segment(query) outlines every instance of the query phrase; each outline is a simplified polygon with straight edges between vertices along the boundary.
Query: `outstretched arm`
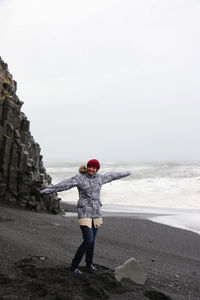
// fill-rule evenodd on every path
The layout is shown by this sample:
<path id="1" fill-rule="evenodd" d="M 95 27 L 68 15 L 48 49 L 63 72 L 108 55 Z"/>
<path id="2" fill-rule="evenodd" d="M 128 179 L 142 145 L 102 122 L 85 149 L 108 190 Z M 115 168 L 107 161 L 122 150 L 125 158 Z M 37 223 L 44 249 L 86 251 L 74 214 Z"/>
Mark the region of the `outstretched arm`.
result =
<path id="1" fill-rule="evenodd" d="M 103 175 L 101 175 L 102 180 L 102 184 L 104 184 L 112 181 L 115 180 L 131 175 L 131 172 L 130 171 L 126 171 L 124 172 L 113 172 L 107 173 Z"/>
<path id="2" fill-rule="evenodd" d="M 49 194 L 54 192 L 58 192 L 70 189 L 76 186 L 77 186 L 77 176 L 75 176 L 71 178 L 63 181 L 53 186 L 46 188 L 39 192 L 42 194 Z"/>

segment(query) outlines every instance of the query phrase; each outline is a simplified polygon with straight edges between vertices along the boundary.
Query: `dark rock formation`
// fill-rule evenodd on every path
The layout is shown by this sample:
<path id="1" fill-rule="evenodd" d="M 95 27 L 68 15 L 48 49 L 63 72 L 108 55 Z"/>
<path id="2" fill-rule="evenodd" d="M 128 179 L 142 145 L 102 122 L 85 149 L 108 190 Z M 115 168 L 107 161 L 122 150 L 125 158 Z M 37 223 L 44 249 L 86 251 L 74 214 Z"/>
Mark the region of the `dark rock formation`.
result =
<path id="1" fill-rule="evenodd" d="M 0 57 L 0 199 L 4 199 L 19 204 L 24 207 L 28 207 L 36 211 L 46 211 L 52 213 L 57 213 L 61 212 L 60 201 L 56 193 L 44 196 L 39 193 L 40 190 L 51 183 L 51 177 L 47 174 L 43 165 L 41 151 L 39 144 L 35 142 L 29 130 L 30 122 L 21 110 L 23 103 L 16 94 L 17 87 L 17 83 L 13 80 L 12 76 L 9 72 L 7 66 Z"/>

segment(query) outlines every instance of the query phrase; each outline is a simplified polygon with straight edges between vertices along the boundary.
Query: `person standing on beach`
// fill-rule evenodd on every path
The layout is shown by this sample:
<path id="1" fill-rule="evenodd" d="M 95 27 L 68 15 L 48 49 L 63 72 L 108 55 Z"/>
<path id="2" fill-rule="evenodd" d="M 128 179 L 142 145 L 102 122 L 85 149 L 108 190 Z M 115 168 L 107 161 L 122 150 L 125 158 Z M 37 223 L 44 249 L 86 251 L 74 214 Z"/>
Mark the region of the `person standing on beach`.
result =
<path id="1" fill-rule="evenodd" d="M 94 245 L 97 232 L 101 224 L 103 224 L 102 217 L 101 208 L 102 204 L 100 200 L 100 193 L 102 185 L 115 180 L 131 175 L 131 171 L 119 172 L 110 172 L 103 175 L 98 173 L 98 171 L 100 168 L 100 164 L 98 160 L 94 159 L 88 161 L 87 166 L 81 166 L 79 169 L 79 174 L 78 174 L 71 178 L 63 181 L 53 186 L 46 188 L 39 193 L 43 194 L 47 194 L 55 192 L 58 192 L 70 189 L 74 187 L 77 187 L 79 194 L 79 199 L 77 204 L 78 216 L 78 222 L 82 231 L 83 241 L 76 252 L 71 264 L 71 270 L 75 273 L 81 275 L 83 274 L 78 267 L 84 255 L 86 254 L 86 267 L 93 271 L 99 270 L 93 265 Z"/>

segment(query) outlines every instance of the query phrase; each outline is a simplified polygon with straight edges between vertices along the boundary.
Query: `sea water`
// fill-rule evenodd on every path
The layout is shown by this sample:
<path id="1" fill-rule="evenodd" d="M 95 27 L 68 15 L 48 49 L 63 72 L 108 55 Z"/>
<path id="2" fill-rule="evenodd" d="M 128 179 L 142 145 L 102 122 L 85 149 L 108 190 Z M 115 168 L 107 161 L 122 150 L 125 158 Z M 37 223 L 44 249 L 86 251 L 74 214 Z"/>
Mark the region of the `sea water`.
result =
<path id="1" fill-rule="evenodd" d="M 135 163 L 103 162 L 99 173 L 103 174 L 107 172 L 119 172 L 128 170 L 132 172 L 132 175 L 119 180 L 113 181 L 102 186 L 101 196 L 101 200 L 103 204 L 102 210 L 114 212 L 130 212 L 147 214 L 151 220 L 161 223 L 194 231 L 200 233 L 200 162 L 184 163 Z M 61 164 L 48 164 L 47 171 L 52 178 L 52 183 L 55 184 L 61 181 L 69 178 L 77 174 L 80 163 L 65 163 Z M 67 191 L 61 192 L 59 194 L 63 201 L 68 201 L 76 203 L 78 199 L 78 193 L 76 187 Z M 160 216 L 151 217 L 152 213 Z"/>

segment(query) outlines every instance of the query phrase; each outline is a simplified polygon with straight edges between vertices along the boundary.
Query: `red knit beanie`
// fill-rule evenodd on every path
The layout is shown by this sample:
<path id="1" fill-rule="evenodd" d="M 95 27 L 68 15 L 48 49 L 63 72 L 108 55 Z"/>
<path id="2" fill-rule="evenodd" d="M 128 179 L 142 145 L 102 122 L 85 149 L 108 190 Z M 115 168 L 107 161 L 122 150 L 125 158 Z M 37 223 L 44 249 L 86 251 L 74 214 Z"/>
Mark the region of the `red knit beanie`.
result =
<path id="1" fill-rule="evenodd" d="M 94 159 L 90 160 L 87 162 L 87 167 L 93 167 L 97 169 L 98 171 L 100 168 L 100 164 L 98 160 Z"/>

